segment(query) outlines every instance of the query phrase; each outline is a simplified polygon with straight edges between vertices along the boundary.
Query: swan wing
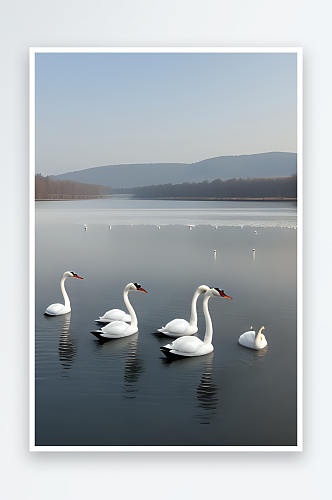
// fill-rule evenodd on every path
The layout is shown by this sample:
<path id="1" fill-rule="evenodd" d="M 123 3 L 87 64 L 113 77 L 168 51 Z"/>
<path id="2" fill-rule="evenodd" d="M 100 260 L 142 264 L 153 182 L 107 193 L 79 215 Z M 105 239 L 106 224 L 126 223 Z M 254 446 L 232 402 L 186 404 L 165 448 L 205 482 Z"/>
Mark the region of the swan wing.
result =
<path id="1" fill-rule="evenodd" d="M 204 344 L 199 338 L 195 337 L 180 337 L 170 344 L 171 349 L 178 352 L 194 353 L 195 352 Z"/>
<path id="2" fill-rule="evenodd" d="M 116 309 L 112 309 L 112 310 L 107 311 L 103 316 L 99 318 L 100 320 L 117 321 L 121 321 L 130 322 L 131 320 L 130 315 L 125 313 L 123 310 Z"/>
<path id="3" fill-rule="evenodd" d="M 105 327 L 101 328 L 101 335 L 104 337 L 109 338 L 121 336 L 125 334 L 126 332 L 130 327 L 127 323 L 119 321 L 114 321 L 105 326 Z"/>
<path id="4" fill-rule="evenodd" d="M 64 310 L 64 305 L 59 303 L 54 303 L 56 304 L 52 304 L 45 310 L 45 314 L 53 315 L 57 315 L 63 308 Z"/>
<path id="5" fill-rule="evenodd" d="M 254 330 L 250 330 L 242 334 L 239 338 L 238 342 L 242 345 L 249 348 L 255 348 L 255 336 L 256 334 Z"/>
<path id="6" fill-rule="evenodd" d="M 173 320 L 166 324 L 166 326 L 160 329 L 158 329 L 159 332 L 166 333 L 168 332 L 176 334 L 181 335 L 186 331 L 189 326 L 189 324 L 187 320 L 177 318 Z"/>

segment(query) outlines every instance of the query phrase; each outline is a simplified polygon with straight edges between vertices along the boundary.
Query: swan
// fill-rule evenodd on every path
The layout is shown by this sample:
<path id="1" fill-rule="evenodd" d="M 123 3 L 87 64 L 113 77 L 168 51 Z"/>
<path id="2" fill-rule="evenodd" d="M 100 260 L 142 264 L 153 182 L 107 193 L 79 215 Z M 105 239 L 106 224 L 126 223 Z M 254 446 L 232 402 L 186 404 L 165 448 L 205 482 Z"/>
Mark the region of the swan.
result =
<path id="1" fill-rule="evenodd" d="M 103 327 L 99 330 L 91 331 L 92 334 L 101 339 L 112 339 L 126 337 L 135 333 L 138 331 L 138 323 L 136 315 L 134 309 L 129 301 L 128 296 L 129 291 L 141 291 L 147 293 L 138 283 L 129 283 L 124 290 L 124 300 L 130 314 L 131 320 L 131 324 L 121 321 L 113 321 Z"/>
<path id="2" fill-rule="evenodd" d="M 76 274 L 77 273 L 67 271 L 63 275 L 61 279 L 60 284 L 61 289 L 64 299 L 64 305 L 59 303 L 51 304 L 45 311 L 44 315 L 56 316 L 60 315 L 65 314 L 71 311 L 71 306 L 69 298 L 64 285 L 66 278 L 71 277 L 73 278 L 84 279 Z"/>
<path id="3" fill-rule="evenodd" d="M 130 314 L 125 313 L 125 311 L 118 309 L 112 309 L 108 311 L 102 316 L 98 318 L 100 319 L 94 320 L 98 323 L 109 323 L 115 321 L 120 321 L 124 322 L 129 323 L 131 322 L 131 318 Z M 126 299 L 127 294 L 128 296 L 128 291 L 126 291 L 126 286 L 123 293 L 124 302 L 127 304 Z"/>
<path id="4" fill-rule="evenodd" d="M 242 346 L 253 349 L 258 350 L 262 349 L 267 346 L 267 342 L 265 336 L 261 333 L 264 328 L 266 327 L 262 326 L 256 336 L 256 332 L 252 329 L 244 333 L 240 336 L 238 341 Z"/>
<path id="5" fill-rule="evenodd" d="M 179 337 L 184 336 L 191 335 L 197 332 L 197 310 L 196 306 L 198 297 L 199 295 L 204 293 L 211 288 L 205 285 L 200 285 L 196 290 L 193 296 L 191 306 L 191 311 L 190 322 L 183 319 L 175 319 L 166 324 L 166 326 L 157 330 L 160 332 L 168 336 L 173 337 Z"/>
<path id="6" fill-rule="evenodd" d="M 208 354 L 213 351 L 214 348 L 212 344 L 212 335 L 213 331 L 211 318 L 208 309 L 208 302 L 211 296 L 218 297 L 225 297 L 231 299 L 231 298 L 218 288 L 210 288 L 205 294 L 203 302 L 203 308 L 206 324 L 206 329 L 204 339 L 203 341 L 196 337 L 189 337 L 187 336 L 178 338 L 171 343 L 159 348 L 166 356 L 171 358 L 200 356 Z"/>

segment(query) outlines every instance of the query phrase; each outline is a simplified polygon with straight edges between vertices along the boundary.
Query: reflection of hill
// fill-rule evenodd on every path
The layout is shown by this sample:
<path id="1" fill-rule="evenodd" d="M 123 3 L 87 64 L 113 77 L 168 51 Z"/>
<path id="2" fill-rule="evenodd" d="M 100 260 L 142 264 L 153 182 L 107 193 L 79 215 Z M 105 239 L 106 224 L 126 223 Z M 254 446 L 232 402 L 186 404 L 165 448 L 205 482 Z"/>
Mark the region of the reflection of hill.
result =
<path id="1" fill-rule="evenodd" d="M 207 360 L 204 371 L 202 375 L 200 383 L 197 388 L 198 409 L 203 411 L 199 411 L 197 415 L 198 420 L 199 419 L 201 424 L 210 424 L 211 419 L 214 418 L 217 409 L 218 399 L 217 395 L 218 391 L 217 387 L 212 381 L 211 374 L 212 376 L 212 369 L 213 355 Z"/>
<path id="2" fill-rule="evenodd" d="M 68 370 L 70 370 L 76 356 L 77 348 L 74 341 L 70 337 L 69 333 L 70 323 L 70 314 L 63 320 L 65 320 L 63 324 L 62 331 L 61 335 L 60 335 L 58 351 L 59 351 L 59 359 L 61 364 L 63 368 L 63 377 L 68 377 Z"/>

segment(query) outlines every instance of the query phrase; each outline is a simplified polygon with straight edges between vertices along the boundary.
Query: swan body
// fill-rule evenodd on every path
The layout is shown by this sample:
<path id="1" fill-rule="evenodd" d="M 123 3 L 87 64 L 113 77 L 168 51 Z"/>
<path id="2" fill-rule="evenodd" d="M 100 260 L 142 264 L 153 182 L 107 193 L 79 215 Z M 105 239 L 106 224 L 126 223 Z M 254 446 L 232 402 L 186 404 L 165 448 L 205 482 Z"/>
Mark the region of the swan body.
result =
<path id="1" fill-rule="evenodd" d="M 61 279 L 60 284 L 61 289 L 64 299 L 64 304 L 56 303 L 49 306 L 45 311 L 44 315 L 56 316 L 60 315 L 65 314 L 71 311 L 71 306 L 69 298 L 64 285 L 66 278 L 71 277 L 73 278 L 84 279 L 76 274 L 77 273 L 67 271 L 63 275 Z"/>
<path id="2" fill-rule="evenodd" d="M 218 288 L 212 288 L 205 292 L 203 303 L 203 309 L 206 325 L 206 329 L 204 339 L 203 341 L 196 337 L 185 336 L 178 338 L 171 343 L 159 348 L 168 357 L 172 358 L 187 357 L 194 357 L 208 354 L 213 351 L 214 348 L 212 344 L 212 336 L 213 330 L 211 318 L 208 309 L 208 302 L 211 296 L 218 297 L 225 297 L 231 299 L 233 299 L 226 295 Z"/>
<path id="3" fill-rule="evenodd" d="M 106 324 L 111 322 L 118 321 L 129 323 L 131 322 L 131 318 L 130 314 L 125 313 L 125 311 L 118 309 L 112 309 L 108 311 L 102 316 L 98 318 L 100 319 L 94 320 L 98 323 L 102 323 Z M 125 287 L 123 294 L 124 301 L 126 304 L 126 298 L 125 298 L 127 294 L 126 288 Z"/>
<path id="4" fill-rule="evenodd" d="M 191 307 L 191 314 L 189 322 L 183 319 L 178 318 L 173 320 L 166 324 L 166 326 L 157 330 L 160 332 L 168 336 L 173 337 L 178 337 L 191 335 L 197 332 L 198 329 L 197 324 L 197 310 L 196 306 L 198 297 L 199 295 L 204 293 L 211 288 L 205 285 L 200 285 L 196 290 L 193 297 Z"/>
<path id="5" fill-rule="evenodd" d="M 124 300 L 130 314 L 131 321 L 130 325 L 123 321 L 118 321 L 118 320 L 110 322 L 99 330 L 90 332 L 100 339 L 108 340 L 109 339 L 121 338 L 129 336 L 137 332 L 138 330 L 138 323 L 136 315 L 134 309 L 129 301 L 128 296 L 129 291 L 142 291 L 148 293 L 137 283 L 129 283 L 124 290 Z"/>
<path id="6" fill-rule="evenodd" d="M 128 323 L 132 321 L 130 315 L 119 309 L 113 309 L 108 311 L 102 316 L 98 318 L 100 319 L 95 320 L 96 322 L 101 323 L 108 323 L 116 321 L 120 321 Z"/>
<path id="7" fill-rule="evenodd" d="M 265 336 L 261 333 L 264 328 L 266 327 L 262 326 L 256 336 L 256 332 L 252 329 L 246 332 L 241 335 L 238 341 L 242 346 L 253 349 L 258 350 L 262 349 L 267 346 L 267 342 Z"/>

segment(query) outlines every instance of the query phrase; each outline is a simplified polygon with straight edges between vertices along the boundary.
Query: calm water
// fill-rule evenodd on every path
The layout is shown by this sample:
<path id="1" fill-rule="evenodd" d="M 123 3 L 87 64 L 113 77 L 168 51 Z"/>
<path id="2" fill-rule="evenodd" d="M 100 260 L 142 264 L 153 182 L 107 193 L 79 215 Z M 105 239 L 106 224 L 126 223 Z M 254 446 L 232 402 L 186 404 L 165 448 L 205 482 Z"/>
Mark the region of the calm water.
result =
<path id="1" fill-rule="evenodd" d="M 289 202 L 204 202 L 109 200 L 36 203 L 36 402 L 36 446 L 296 446 L 296 383 L 296 204 Z M 209 308 L 212 319 L 214 352 L 204 357 L 169 362 L 158 348 L 171 340 L 156 333 L 158 328 L 177 317 L 189 320 L 192 295 L 200 284 L 219 287 L 234 300 L 210 298 Z M 130 282 L 139 282 L 148 294 L 132 292 L 129 296 L 139 320 L 139 332 L 131 337 L 100 343 L 90 332 L 98 325 L 93 321 L 110 308 L 125 309 L 122 296 L 124 286 Z M 57 317 L 47 317 L 43 314 L 49 303 L 62 302 L 60 279 L 66 269 L 78 273 L 84 280 L 67 279 L 66 286 L 72 305 L 72 313 Z M 264 324 L 268 347 L 260 352 L 247 349 L 238 344 L 238 337 L 252 326 L 257 330 Z M 205 326 L 201 296 L 198 300 L 198 336 L 203 339 Z"/>

